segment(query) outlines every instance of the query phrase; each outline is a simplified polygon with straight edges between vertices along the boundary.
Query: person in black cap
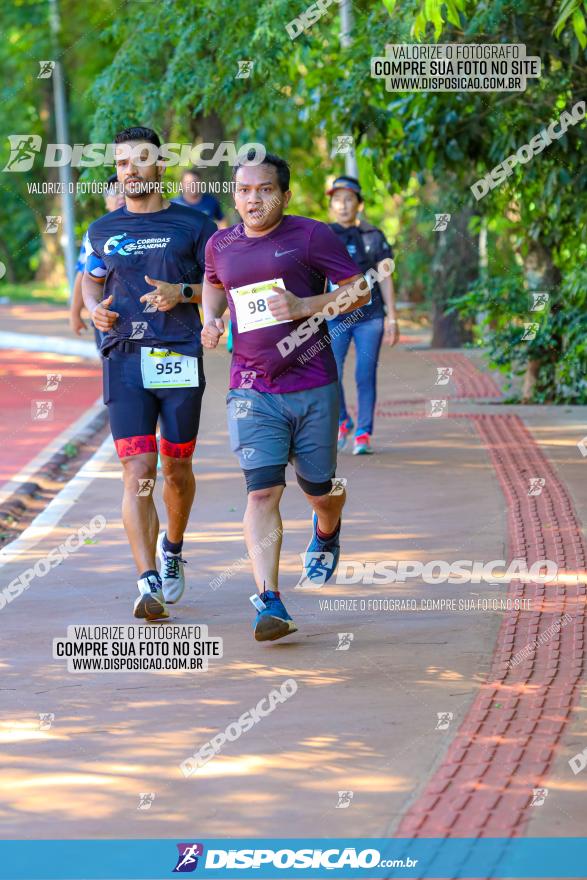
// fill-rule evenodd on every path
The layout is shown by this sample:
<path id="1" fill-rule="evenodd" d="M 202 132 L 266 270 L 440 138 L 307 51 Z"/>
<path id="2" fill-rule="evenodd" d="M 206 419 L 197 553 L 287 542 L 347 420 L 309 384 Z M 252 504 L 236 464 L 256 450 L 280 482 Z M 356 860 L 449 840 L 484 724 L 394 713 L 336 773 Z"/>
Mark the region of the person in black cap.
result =
<path id="1" fill-rule="evenodd" d="M 343 385 L 344 364 L 350 344 L 354 340 L 356 352 L 356 364 L 355 377 L 358 395 L 358 415 L 354 441 L 353 454 L 372 454 L 371 439 L 376 398 L 376 372 L 382 340 L 392 347 L 400 338 L 395 306 L 395 297 L 392 279 L 390 274 L 373 284 L 371 291 L 371 303 L 349 316 L 343 315 L 328 322 L 333 350 L 338 367 L 340 406 L 338 444 L 340 450 L 345 448 L 349 435 L 355 427 L 346 407 Z M 380 267 L 382 261 L 393 257 L 393 252 L 382 231 L 358 217 L 364 203 L 359 181 L 355 177 L 346 176 L 337 177 L 328 191 L 331 212 L 335 222 L 329 225 L 345 245 L 349 254 L 363 272 Z"/>

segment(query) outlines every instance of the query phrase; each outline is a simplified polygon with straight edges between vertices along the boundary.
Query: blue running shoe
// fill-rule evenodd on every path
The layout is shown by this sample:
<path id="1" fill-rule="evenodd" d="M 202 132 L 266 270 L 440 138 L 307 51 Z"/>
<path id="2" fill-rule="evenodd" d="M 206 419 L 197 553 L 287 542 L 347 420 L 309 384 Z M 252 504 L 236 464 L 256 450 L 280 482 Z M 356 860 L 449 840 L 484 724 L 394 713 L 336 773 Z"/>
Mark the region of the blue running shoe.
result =
<path id="1" fill-rule="evenodd" d="M 281 600 L 279 591 L 265 591 L 259 595 L 255 594 L 249 599 L 258 611 L 254 624 L 254 636 L 257 641 L 273 641 L 293 633 L 298 629 L 290 616 Z"/>
<path id="2" fill-rule="evenodd" d="M 317 517 L 314 512 L 312 521 L 313 529 L 313 535 L 306 549 L 304 561 L 305 578 L 302 585 L 309 586 L 321 586 L 329 580 L 335 572 L 338 565 L 340 554 L 340 535 L 341 525 L 340 521 L 334 536 L 327 540 L 322 540 L 317 533 Z"/>

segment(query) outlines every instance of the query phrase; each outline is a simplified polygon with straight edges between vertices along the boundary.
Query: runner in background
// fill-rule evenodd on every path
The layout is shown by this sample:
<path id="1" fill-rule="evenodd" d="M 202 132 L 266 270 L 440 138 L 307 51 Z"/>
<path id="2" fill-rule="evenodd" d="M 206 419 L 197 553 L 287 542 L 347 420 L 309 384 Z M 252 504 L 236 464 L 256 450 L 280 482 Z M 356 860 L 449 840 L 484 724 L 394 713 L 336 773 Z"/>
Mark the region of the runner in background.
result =
<path id="1" fill-rule="evenodd" d="M 355 344 L 356 358 L 355 376 L 358 398 L 358 413 L 353 454 L 372 454 L 371 440 L 376 399 L 376 375 L 382 339 L 391 347 L 398 342 L 399 334 L 392 277 L 388 274 L 379 282 L 374 283 L 371 290 L 372 301 L 346 321 L 344 315 L 328 322 L 338 370 L 340 403 L 338 447 L 341 451 L 346 445 L 348 437 L 355 426 L 347 411 L 343 385 L 344 364 L 352 340 Z M 328 191 L 331 213 L 335 220 L 330 226 L 364 274 L 371 268 L 384 273 L 388 258 L 393 258 L 393 252 L 382 231 L 358 217 L 364 203 L 359 182 L 355 177 L 343 176 L 336 179 Z"/>
<path id="2" fill-rule="evenodd" d="M 219 229 L 226 229 L 228 225 L 219 202 L 213 195 L 201 191 L 205 186 L 197 169 L 193 167 L 183 171 L 181 179 L 182 195 L 171 200 L 177 203 L 201 211 L 215 221 Z M 227 350 L 232 353 L 232 324 L 228 319 Z"/>
<path id="3" fill-rule="evenodd" d="M 82 312 L 84 305 L 82 294 L 82 279 L 88 253 L 88 236 L 86 231 L 83 236 L 77 263 L 73 292 L 70 307 L 70 326 L 73 332 L 80 335 L 88 329 L 86 323 L 82 317 Z M 113 174 L 107 179 L 104 194 L 105 207 L 107 212 L 113 211 L 124 205 L 124 195 L 117 185 L 117 175 Z M 101 332 L 94 328 L 96 343 L 99 350 L 101 339 Z"/>
<path id="4" fill-rule="evenodd" d="M 220 229 L 228 227 L 219 201 L 211 193 L 205 193 L 205 184 L 196 168 L 190 168 L 183 171 L 181 178 L 181 184 L 182 194 L 171 201 L 198 210 L 214 220 Z"/>
<path id="5" fill-rule="evenodd" d="M 282 158 L 268 154 L 261 163 L 235 166 L 235 205 L 243 223 L 213 235 L 206 246 L 206 271 L 203 288 L 204 327 L 202 333 L 203 347 L 215 348 L 224 330 L 223 314 L 228 301 L 235 338 L 227 403 L 231 448 L 238 456 L 248 491 L 247 506 L 243 521 L 245 538 L 259 594 L 250 598 L 257 611 L 253 632 L 257 641 L 276 640 L 297 630 L 282 601 L 278 584 L 282 529 L 280 506 L 288 460 L 294 465 L 297 481 L 312 510 L 312 535 L 304 556 L 304 579 L 320 587 L 334 575 L 340 554 L 341 513 L 347 496 L 342 486 L 333 491 L 337 452 L 338 396 L 336 364 L 331 350 L 323 310 L 350 312 L 369 299 L 368 287 L 358 268 L 327 225 L 304 217 L 283 214 L 291 198 L 289 165 Z M 324 293 L 327 277 L 341 286 L 336 292 Z"/>

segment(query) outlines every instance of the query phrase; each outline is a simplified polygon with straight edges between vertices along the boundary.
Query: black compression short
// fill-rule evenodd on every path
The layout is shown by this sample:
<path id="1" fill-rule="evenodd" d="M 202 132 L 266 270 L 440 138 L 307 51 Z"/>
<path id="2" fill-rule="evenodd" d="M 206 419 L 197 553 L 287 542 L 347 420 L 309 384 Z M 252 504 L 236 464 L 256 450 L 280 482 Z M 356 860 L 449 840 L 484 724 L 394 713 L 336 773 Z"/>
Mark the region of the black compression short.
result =
<path id="1" fill-rule="evenodd" d="M 160 443 L 160 454 L 174 458 L 190 458 L 193 453 L 198 432 L 202 399 L 205 387 L 202 358 L 198 358 L 199 387 L 147 389 L 143 387 L 140 351 L 124 352 L 114 347 L 103 360 L 103 382 L 104 402 L 108 408 L 111 429 L 117 451 L 120 458 L 150 452 L 157 452 L 156 429 L 159 421 L 161 438 Z"/>

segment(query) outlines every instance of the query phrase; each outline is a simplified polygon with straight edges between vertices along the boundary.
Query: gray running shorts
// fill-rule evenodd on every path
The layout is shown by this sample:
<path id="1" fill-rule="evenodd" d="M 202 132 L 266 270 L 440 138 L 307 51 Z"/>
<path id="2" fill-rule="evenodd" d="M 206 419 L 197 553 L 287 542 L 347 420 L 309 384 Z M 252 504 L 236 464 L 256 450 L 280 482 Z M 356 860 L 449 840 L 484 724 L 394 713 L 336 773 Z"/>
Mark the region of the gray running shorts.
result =
<path id="1" fill-rule="evenodd" d="M 237 454 L 242 470 L 292 463 L 298 476 L 312 483 L 322 483 L 334 477 L 336 466 L 339 402 L 337 382 L 301 391 L 277 394 L 257 391 L 253 389 L 231 389 L 227 395 L 228 419 L 231 448 Z"/>

